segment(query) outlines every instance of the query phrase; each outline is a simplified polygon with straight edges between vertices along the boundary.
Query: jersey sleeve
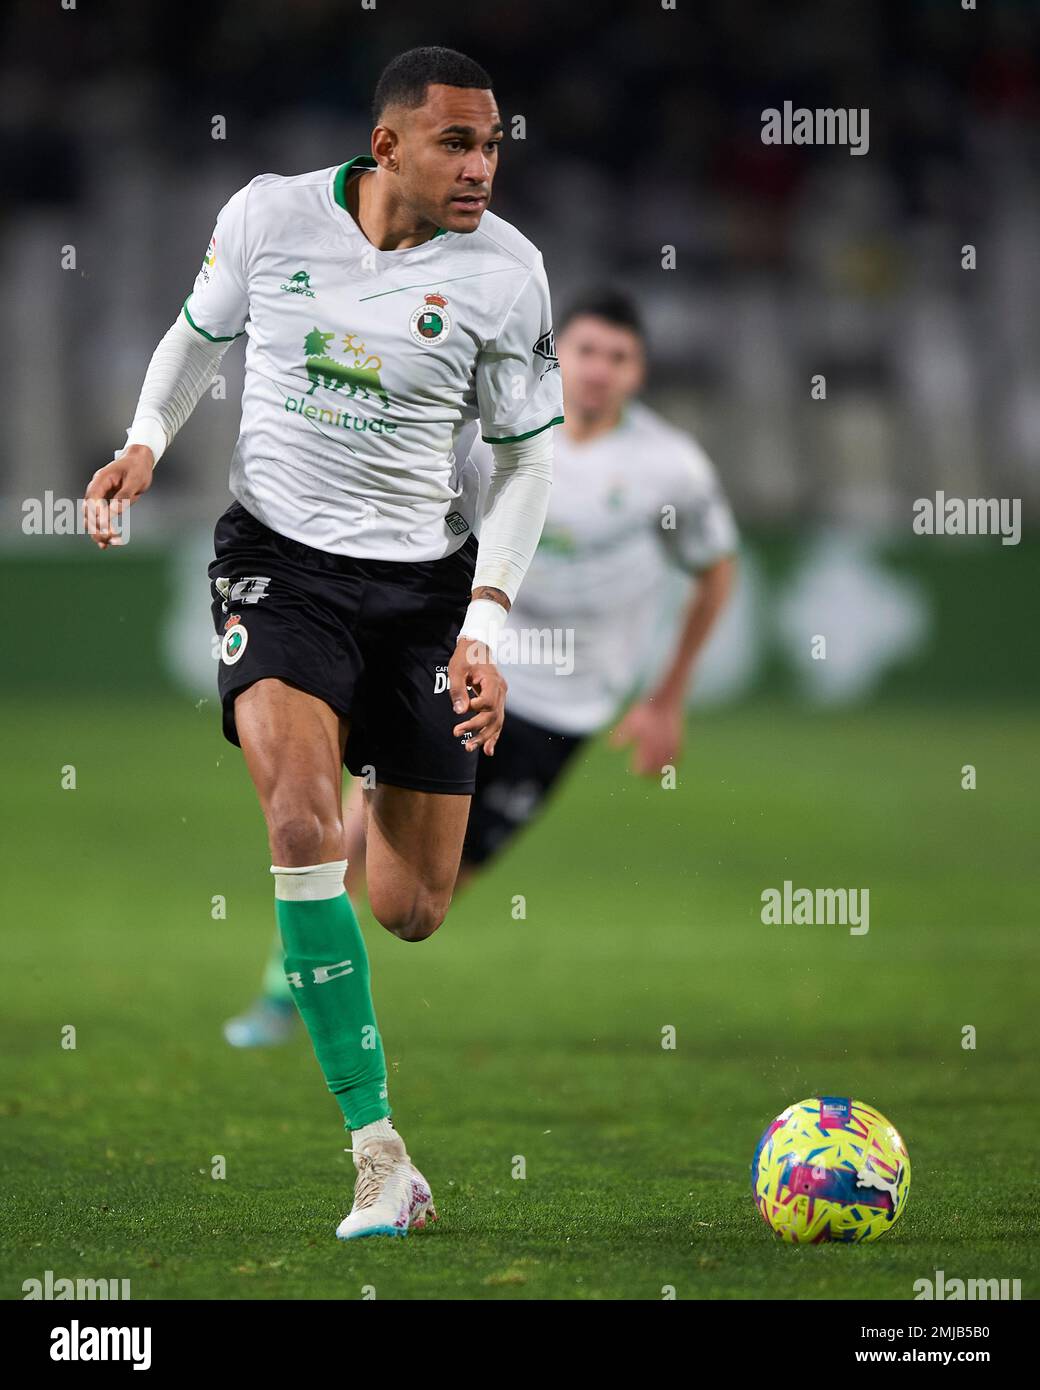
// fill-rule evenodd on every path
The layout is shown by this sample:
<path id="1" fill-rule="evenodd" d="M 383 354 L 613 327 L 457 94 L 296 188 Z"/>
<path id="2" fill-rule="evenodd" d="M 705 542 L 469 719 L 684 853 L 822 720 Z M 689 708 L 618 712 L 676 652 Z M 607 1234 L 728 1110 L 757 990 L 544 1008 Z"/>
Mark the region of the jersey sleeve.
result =
<path id="1" fill-rule="evenodd" d="M 184 316 L 197 333 L 211 342 L 228 342 L 244 332 L 249 309 L 247 278 L 245 268 L 245 205 L 248 186 L 237 191 L 220 210 L 212 238 L 192 290 L 183 307 Z"/>
<path id="2" fill-rule="evenodd" d="M 488 443 L 512 442 L 526 438 L 563 421 L 561 376 L 554 345 L 549 287 L 540 255 L 504 320 L 495 338 L 485 343 L 476 362 L 476 387 L 482 439 Z"/>
<path id="3" fill-rule="evenodd" d="M 664 497 L 660 522 L 660 536 L 669 561 L 688 573 L 699 574 L 727 555 L 736 553 L 739 537 L 734 517 L 708 456 L 691 440 L 678 452 L 673 479 L 665 491 L 674 495 Z"/>

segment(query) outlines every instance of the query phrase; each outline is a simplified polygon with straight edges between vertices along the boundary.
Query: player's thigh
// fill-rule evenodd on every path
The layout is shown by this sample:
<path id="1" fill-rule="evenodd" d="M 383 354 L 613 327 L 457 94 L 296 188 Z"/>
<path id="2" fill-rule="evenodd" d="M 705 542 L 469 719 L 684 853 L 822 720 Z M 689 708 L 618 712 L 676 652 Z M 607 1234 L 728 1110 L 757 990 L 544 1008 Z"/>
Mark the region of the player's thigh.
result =
<path id="1" fill-rule="evenodd" d="M 276 862 L 296 864 L 323 862 L 343 856 L 343 833 L 341 803 L 342 755 L 348 731 L 347 722 L 322 700 L 278 678 L 262 678 L 235 695 L 234 714 L 239 741 L 266 818 Z"/>
<path id="2" fill-rule="evenodd" d="M 508 711 L 505 724 L 492 758 L 480 757 L 473 799 L 463 849 L 460 885 L 505 850 L 512 840 L 542 813 L 583 744 L 585 738 L 551 730 Z"/>
<path id="3" fill-rule="evenodd" d="M 366 867 L 369 902 L 376 919 L 403 939 L 418 940 L 430 935 L 441 923 L 452 899 L 469 812 L 470 796 L 420 791 L 383 783 L 365 793 L 366 825 Z"/>

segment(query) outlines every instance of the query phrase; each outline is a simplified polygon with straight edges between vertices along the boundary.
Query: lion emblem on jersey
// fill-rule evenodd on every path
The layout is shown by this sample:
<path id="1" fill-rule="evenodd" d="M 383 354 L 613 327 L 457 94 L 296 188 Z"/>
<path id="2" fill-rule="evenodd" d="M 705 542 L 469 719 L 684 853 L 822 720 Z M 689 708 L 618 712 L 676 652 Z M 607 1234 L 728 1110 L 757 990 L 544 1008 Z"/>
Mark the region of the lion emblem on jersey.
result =
<path id="1" fill-rule="evenodd" d="M 382 359 L 375 355 L 367 354 L 364 344 L 357 344 L 353 334 L 343 335 L 343 351 L 352 355 L 353 361 L 346 362 L 330 354 L 329 345 L 337 335 L 314 328 L 305 336 L 306 372 L 311 385 L 305 394 L 312 395 L 320 387 L 332 391 L 340 391 L 345 387 L 349 396 L 359 396 L 363 399 L 374 397 L 389 409 L 389 397 L 380 380 L 379 370 L 382 366 Z"/>

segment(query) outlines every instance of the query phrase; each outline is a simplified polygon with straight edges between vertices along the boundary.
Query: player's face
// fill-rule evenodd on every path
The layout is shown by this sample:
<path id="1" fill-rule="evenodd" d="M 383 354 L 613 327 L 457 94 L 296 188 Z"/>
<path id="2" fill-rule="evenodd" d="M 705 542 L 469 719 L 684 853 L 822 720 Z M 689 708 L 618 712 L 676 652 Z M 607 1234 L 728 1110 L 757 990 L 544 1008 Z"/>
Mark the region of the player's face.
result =
<path id="1" fill-rule="evenodd" d="M 465 233 L 475 231 L 490 199 L 503 129 L 495 99 L 490 91 L 430 84 L 423 106 L 406 113 L 400 124 L 396 153 L 400 195 L 419 217 L 449 231 Z"/>
<path id="2" fill-rule="evenodd" d="M 581 315 L 571 320 L 557 337 L 556 344 L 564 390 L 565 411 L 591 420 L 616 415 L 641 386 L 644 367 L 644 354 L 639 334 L 592 315 Z"/>

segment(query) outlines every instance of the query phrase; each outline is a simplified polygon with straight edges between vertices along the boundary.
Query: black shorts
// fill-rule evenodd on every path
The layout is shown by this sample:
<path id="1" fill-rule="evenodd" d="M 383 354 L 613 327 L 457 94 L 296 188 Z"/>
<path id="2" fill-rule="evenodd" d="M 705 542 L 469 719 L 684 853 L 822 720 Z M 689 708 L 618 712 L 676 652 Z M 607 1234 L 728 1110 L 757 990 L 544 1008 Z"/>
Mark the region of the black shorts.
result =
<path id="1" fill-rule="evenodd" d="M 507 697 L 505 722 L 492 758 L 480 753 L 467 755 L 480 760 L 462 855 L 462 863 L 475 868 L 500 852 L 519 830 L 534 818 L 572 757 L 585 742 L 585 736 L 573 736 L 553 731 L 509 712 Z"/>
<path id="2" fill-rule="evenodd" d="M 443 559 L 415 563 L 354 558 L 321 551 L 274 533 L 236 501 L 218 521 L 214 537 L 216 558 L 209 567 L 214 625 L 222 643 L 218 682 L 223 709 L 223 730 L 230 743 L 239 744 L 234 717 L 234 697 L 259 679 L 274 676 L 321 699 L 351 723 L 343 761 L 353 775 L 415 790 L 471 795 L 480 753 L 469 753 L 451 731 L 458 718 L 453 712 L 446 671 L 470 597 L 477 542 L 471 535 L 460 549 Z"/>

